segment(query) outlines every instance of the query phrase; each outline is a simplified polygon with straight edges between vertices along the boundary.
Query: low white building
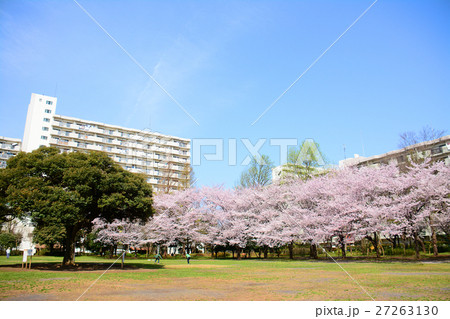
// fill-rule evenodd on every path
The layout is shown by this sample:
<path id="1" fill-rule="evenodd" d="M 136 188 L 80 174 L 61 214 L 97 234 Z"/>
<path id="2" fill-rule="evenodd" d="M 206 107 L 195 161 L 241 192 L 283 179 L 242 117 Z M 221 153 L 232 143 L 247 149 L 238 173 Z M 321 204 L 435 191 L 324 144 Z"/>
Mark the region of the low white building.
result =
<path id="1" fill-rule="evenodd" d="M 392 151 L 382 154 L 369 157 L 362 157 L 355 153 L 354 158 L 350 158 L 339 161 L 339 167 L 362 166 L 378 166 L 384 164 L 390 164 L 392 163 L 401 167 L 407 163 L 411 158 L 413 156 L 420 158 L 424 158 L 427 157 L 437 161 L 443 161 L 446 165 L 450 165 L 450 134 L 437 139 L 423 142 L 411 145 L 404 148 Z"/>

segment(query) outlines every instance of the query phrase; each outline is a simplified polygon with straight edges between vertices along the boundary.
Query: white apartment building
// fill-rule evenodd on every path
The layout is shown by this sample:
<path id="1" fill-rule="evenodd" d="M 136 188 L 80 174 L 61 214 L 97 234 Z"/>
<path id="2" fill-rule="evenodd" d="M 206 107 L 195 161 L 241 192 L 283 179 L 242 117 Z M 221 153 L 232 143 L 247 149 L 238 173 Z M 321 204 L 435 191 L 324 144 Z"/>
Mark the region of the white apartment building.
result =
<path id="1" fill-rule="evenodd" d="M 4 137 L 0 137 L 0 168 L 5 168 L 7 160 L 15 155 L 20 152 L 21 148 L 21 140 L 19 139 Z"/>
<path id="2" fill-rule="evenodd" d="M 43 146 L 51 146 L 59 148 L 63 152 L 79 152 L 102 151 L 128 171 L 136 173 L 144 173 L 155 191 L 161 191 L 174 190 L 186 187 L 186 183 L 190 162 L 190 139 L 171 136 L 145 130 L 139 130 L 70 117 L 55 114 L 57 98 L 33 93 L 29 106 L 24 134 L 22 151 L 29 152 Z"/>

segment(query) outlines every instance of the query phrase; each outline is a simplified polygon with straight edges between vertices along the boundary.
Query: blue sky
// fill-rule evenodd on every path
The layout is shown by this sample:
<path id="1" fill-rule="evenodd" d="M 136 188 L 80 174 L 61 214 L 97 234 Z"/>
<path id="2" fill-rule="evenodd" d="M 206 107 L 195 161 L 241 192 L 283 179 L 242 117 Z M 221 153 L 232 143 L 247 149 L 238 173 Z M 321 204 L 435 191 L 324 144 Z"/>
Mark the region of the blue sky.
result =
<path id="1" fill-rule="evenodd" d="M 369 156 L 386 152 L 397 148 L 399 133 L 409 130 L 418 130 L 425 125 L 448 130 L 450 102 L 450 1 L 378 1 L 255 125 L 251 125 L 266 108 L 367 8 L 372 1 L 78 1 L 201 125 L 195 123 L 72 1 L 0 1 L 0 136 L 22 138 L 30 95 L 34 92 L 58 97 L 57 114 L 76 117 L 139 129 L 149 128 L 162 133 L 194 139 L 218 138 L 224 140 L 224 160 L 203 162 L 194 168 L 200 186 L 222 184 L 232 188 L 245 166 L 239 165 L 248 154 L 240 139 L 247 138 L 254 144 L 261 138 L 267 139 L 260 152 L 269 155 L 276 165 L 280 164 L 279 147 L 269 145 L 269 138 L 315 139 L 332 165 L 344 158 L 344 143 L 347 157 L 356 153 Z M 237 165 L 228 165 L 228 143 L 229 139 L 237 139 Z M 211 152 L 213 147 L 204 147 L 205 152 Z"/>

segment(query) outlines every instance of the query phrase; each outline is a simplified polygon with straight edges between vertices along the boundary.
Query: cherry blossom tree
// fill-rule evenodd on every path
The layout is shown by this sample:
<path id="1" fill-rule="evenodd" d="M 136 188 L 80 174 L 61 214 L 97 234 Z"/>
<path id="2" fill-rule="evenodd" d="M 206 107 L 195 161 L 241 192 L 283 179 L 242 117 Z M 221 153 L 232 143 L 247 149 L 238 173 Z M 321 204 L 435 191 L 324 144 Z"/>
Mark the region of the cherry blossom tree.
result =
<path id="1" fill-rule="evenodd" d="M 111 257 L 114 247 L 121 243 L 125 250 L 129 247 L 135 247 L 141 242 L 143 233 L 142 227 L 143 226 L 136 222 L 132 222 L 128 219 L 116 219 L 109 223 L 99 218 L 93 219 L 93 231 L 96 232 L 96 241 L 100 242 L 111 247 Z M 124 258 L 123 254 L 122 263 L 122 267 L 123 269 Z"/>
<path id="2" fill-rule="evenodd" d="M 396 220 L 405 233 L 410 234 L 414 240 L 416 254 L 416 258 L 420 258 L 420 245 L 421 241 L 420 234 L 423 230 L 429 228 L 431 235 L 434 255 L 437 256 L 437 245 L 436 232 L 441 222 L 449 219 L 450 189 L 450 167 L 441 162 L 436 162 L 432 163 L 428 160 L 420 164 L 412 163 L 405 174 L 399 177 L 403 184 L 404 191 L 399 198 L 396 209 L 398 210 Z"/>
<path id="3" fill-rule="evenodd" d="M 158 244 L 164 243 L 168 245 L 182 245 L 184 251 L 193 249 L 191 247 L 197 243 L 201 243 L 208 239 L 205 235 L 204 223 L 199 219 L 199 215 L 202 210 L 202 194 L 197 188 L 191 188 L 184 190 L 166 194 L 158 194 L 154 200 L 154 207 L 157 215 L 145 225 L 146 241 Z"/>
<path id="4" fill-rule="evenodd" d="M 318 176 L 305 181 L 300 179 L 266 186 L 232 189 L 217 187 L 194 188 L 155 196 L 153 206 L 156 212 L 152 219 L 143 226 L 132 224 L 125 220 L 106 224 L 99 219 L 94 222 L 100 241 L 113 245 L 119 242 L 129 244 L 182 245 L 184 250 L 190 250 L 191 246 L 201 243 L 208 245 L 213 253 L 221 249 L 231 249 L 240 259 L 241 251 L 262 250 L 266 258 L 270 248 L 276 251 L 288 246 L 290 258 L 293 258 L 293 245 L 298 242 L 311 244 L 311 256 L 317 258 L 317 247 L 337 237 L 342 256 L 346 257 L 346 244 L 367 238 L 372 244 L 378 257 L 384 252 L 380 239 L 407 236 L 414 239 L 417 257 L 419 253 L 420 234 L 425 230 L 430 229 L 434 252 L 437 256 L 437 231 L 449 232 L 450 219 L 449 215 L 450 167 L 443 164 L 426 161 L 420 164 L 412 164 L 404 173 L 392 165 L 374 167 L 349 168 L 332 171 L 324 176 Z"/>

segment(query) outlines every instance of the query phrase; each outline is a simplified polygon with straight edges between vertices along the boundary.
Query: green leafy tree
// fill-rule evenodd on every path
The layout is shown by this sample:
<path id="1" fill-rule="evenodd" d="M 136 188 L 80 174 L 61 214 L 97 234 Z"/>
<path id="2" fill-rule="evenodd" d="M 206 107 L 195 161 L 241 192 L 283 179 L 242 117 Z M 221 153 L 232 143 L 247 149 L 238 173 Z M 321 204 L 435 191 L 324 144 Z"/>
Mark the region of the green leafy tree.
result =
<path id="1" fill-rule="evenodd" d="M 74 247 L 76 236 L 81 229 L 89 229 L 94 218 L 101 218 L 107 221 L 126 218 L 132 221 L 137 220 L 146 221 L 152 214 L 152 191 L 143 176 L 128 172 L 112 161 L 106 154 L 98 152 L 92 152 L 88 154 L 75 152 L 71 153 L 59 153 L 59 149 L 48 147 L 42 147 L 30 153 L 21 153 L 9 160 L 7 168 L 0 172 L 0 193 L 2 197 L 2 205 L 7 208 L 9 214 L 19 217 L 30 216 L 34 226 L 40 231 L 54 224 L 59 225 L 64 228 L 65 233 L 63 242 L 64 250 L 63 265 L 74 265 Z"/>
<path id="2" fill-rule="evenodd" d="M 98 254 L 102 252 L 103 248 L 104 245 L 99 241 L 95 240 L 97 239 L 97 232 L 93 232 L 86 234 L 84 244 L 85 249 L 94 253 L 96 253 Z"/>
<path id="3" fill-rule="evenodd" d="M 320 148 L 319 144 L 311 139 L 307 139 L 297 148 L 294 147 L 289 149 L 287 159 L 287 163 L 283 165 L 281 172 L 282 179 L 299 178 L 303 180 L 307 180 L 315 176 L 324 174 L 328 171 L 324 170 L 325 163 L 325 157 Z"/>
<path id="4" fill-rule="evenodd" d="M 240 180 L 240 186 L 247 188 L 247 187 L 251 187 L 264 186 L 270 184 L 272 177 L 272 170 L 274 166 L 272 162 L 267 155 L 263 155 L 259 157 L 254 157 L 251 161 L 250 166 L 248 169 L 241 173 Z"/>
<path id="5" fill-rule="evenodd" d="M 16 247 L 20 244 L 22 236 L 19 234 L 12 233 L 8 232 L 1 232 L 0 235 L 0 248 L 1 246 L 2 250 L 6 250 L 9 247 Z"/>
<path id="6" fill-rule="evenodd" d="M 50 250 L 52 254 L 54 246 L 56 244 L 62 245 L 66 236 L 66 228 L 61 224 L 51 224 L 47 221 L 48 222 L 43 223 L 34 229 L 33 234 L 33 242 L 46 245 Z"/>

